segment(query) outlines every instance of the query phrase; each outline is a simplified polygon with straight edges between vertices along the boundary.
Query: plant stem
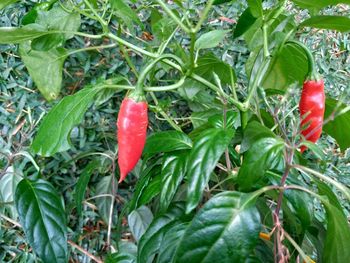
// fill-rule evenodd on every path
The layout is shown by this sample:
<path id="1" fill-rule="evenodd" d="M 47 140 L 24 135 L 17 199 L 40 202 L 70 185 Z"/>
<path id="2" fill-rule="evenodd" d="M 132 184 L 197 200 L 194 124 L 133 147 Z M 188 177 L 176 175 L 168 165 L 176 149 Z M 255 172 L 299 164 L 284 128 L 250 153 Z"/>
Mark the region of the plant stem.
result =
<path id="1" fill-rule="evenodd" d="M 95 50 L 111 48 L 116 47 L 116 43 L 113 43 L 113 44 L 97 46 L 87 47 L 79 49 L 78 49 L 71 51 L 67 54 L 68 56 L 81 52 Z"/>
<path id="2" fill-rule="evenodd" d="M 241 110 L 240 112 L 241 126 L 243 130 L 245 129 L 248 123 L 248 113 L 247 111 L 243 111 Z"/>
<path id="3" fill-rule="evenodd" d="M 244 109 L 244 105 L 240 102 L 234 99 L 225 93 L 222 93 L 218 87 L 205 79 L 193 73 L 188 77 L 192 77 L 191 78 L 198 81 L 219 94 L 223 97 L 229 102 L 236 106 L 238 109 L 242 110 Z"/>
<path id="4" fill-rule="evenodd" d="M 207 4 L 202 14 L 202 15 L 195 28 L 193 29 L 192 30 L 193 33 L 197 33 L 201 28 L 202 25 L 207 17 L 210 10 L 211 9 L 214 2 L 214 0 L 210 0 L 206 2 L 208 3 Z"/>
<path id="5" fill-rule="evenodd" d="M 156 97 L 153 92 L 150 92 L 152 98 L 156 106 L 158 111 L 166 120 L 175 130 L 182 132 L 182 129 L 165 113 L 167 112 L 165 112 L 159 107 L 159 103 Z"/>
<path id="6" fill-rule="evenodd" d="M 84 2 L 92 12 L 95 16 L 97 20 L 98 20 L 102 27 L 104 32 L 108 32 L 108 26 L 107 24 L 103 19 L 96 11 L 93 6 L 92 6 L 88 0 L 83 0 Z"/>
<path id="7" fill-rule="evenodd" d="M 190 44 L 190 67 L 189 74 L 191 74 L 192 73 L 194 68 L 195 68 L 195 47 L 196 37 L 196 33 L 191 33 L 190 36 L 191 39 Z"/>
<path id="8" fill-rule="evenodd" d="M 163 9 L 180 27 L 182 29 L 187 33 L 189 34 L 192 31 L 184 24 L 183 24 L 181 20 L 173 13 L 171 9 L 169 9 L 167 5 L 161 0 L 155 0 Z"/>
<path id="9" fill-rule="evenodd" d="M 181 65 L 183 65 L 182 61 L 176 56 L 172 54 L 164 54 L 160 56 L 156 58 L 156 59 L 146 66 L 146 68 L 140 73 L 139 78 L 136 84 L 135 88 L 135 92 L 139 94 L 142 94 L 143 92 L 143 88 L 145 80 L 147 75 L 154 67 L 158 62 L 168 58 L 174 59 L 176 61 Z"/>
<path id="10" fill-rule="evenodd" d="M 290 43 L 295 44 L 302 48 L 305 53 L 306 57 L 307 55 L 308 65 L 308 71 L 307 78 L 310 80 L 319 80 L 320 78 L 319 74 L 317 72 L 315 64 L 314 58 L 309 48 L 304 44 L 298 41 L 292 40 L 290 40 L 285 43 Z"/>

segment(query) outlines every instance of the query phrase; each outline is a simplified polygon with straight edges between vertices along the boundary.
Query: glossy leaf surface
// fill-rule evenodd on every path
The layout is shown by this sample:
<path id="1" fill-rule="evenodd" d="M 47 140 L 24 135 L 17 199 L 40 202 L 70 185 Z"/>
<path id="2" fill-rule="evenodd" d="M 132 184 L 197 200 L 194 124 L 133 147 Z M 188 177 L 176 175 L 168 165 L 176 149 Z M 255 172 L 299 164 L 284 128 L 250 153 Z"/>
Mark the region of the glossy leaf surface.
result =
<path id="1" fill-rule="evenodd" d="M 61 263 L 67 262 L 68 255 L 67 246 L 67 239 L 66 216 L 61 200 L 57 192 L 51 184 L 43 180 L 31 181 L 27 179 L 23 179 L 18 185 L 15 196 L 16 207 L 19 215 L 20 222 L 25 232 L 26 238 L 37 254 L 44 262 Z"/>

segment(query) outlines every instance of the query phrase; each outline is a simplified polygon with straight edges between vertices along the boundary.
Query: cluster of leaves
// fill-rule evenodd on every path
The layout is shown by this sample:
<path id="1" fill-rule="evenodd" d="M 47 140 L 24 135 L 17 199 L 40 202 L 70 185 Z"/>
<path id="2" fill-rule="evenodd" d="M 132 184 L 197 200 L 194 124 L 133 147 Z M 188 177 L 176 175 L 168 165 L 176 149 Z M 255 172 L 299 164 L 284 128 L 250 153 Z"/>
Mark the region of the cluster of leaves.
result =
<path id="1" fill-rule="evenodd" d="M 2 127 L 3 163 L 0 188 L 1 203 L 0 211 L 5 227 L 0 236 L 5 241 L 0 256 L 1 260 L 35 260 L 23 237 L 15 234 L 23 232 L 29 244 L 43 262 L 66 262 L 68 257 L 81 261 L 97 253 L 108 262 L 244 262 L 272 262 L 280 257 L 310 261 L 306 254 L 324 262 L 345 262 L 349 257 L 350 232 L 345 212 L 332 188 L 340 192 L 348 201 L 350 190 L 333 179 L 338 173 L 331 165 L 348 161 L 347 155 L 341 160 L 331 152 L 326 157 L 320 147 L 304 142 L 312 151 L 302 157 L 288 142 L 298 140 L 298 120 L 296 108 L 300 86 L 309 70 L 303 46 L 290 40 L 295 33 L 306 34 L 301 28 L 310 27 L 349 32 L 349 18 L 342 16 L 318 16 L 320 10 L 339 1 L 293 1 L 297 8 L 307 8 L 313 17 L 295 22 L 290 11 L 284 11 L 285 1 L 247 1 L 248 5 L 233 1 L 177 1 L 170 7 L 162 1 L 87 1 L 77 3 L 70 1 L 52 1 L 33 5 L 27 3 L 28 11 L 19 4 L 14 7 L 20 10 L 18 20 L 3 22 L 7 26 L 17 26 L 0 29 L 0 43 L 18 44 L 19 59 L 13 55 L 13 46 L 3 47 L 2 60 L 6 62 L 2 84 L 4 105 L 1 109 L 7 117 L 12 112 L 16 117 L 8 117 Z M 146 89 L 151 111 L 150 132 L 142 159 L 125 184 L 117 185 L 115 129 L 113 125 L 118 107 L 115 98 L 120 101 L 123 89 L 131 89 L 141 70 L 164 52 L 175 54 L 181 63 L 176 60 L 155 65 L 149 77 Z M 343 152 L 350 146 L 350 137 L 346 135 L 350 121 L 348 106 L 333 99 L 327 99 L 326 117 L 334 115 L 324 127 Z M 28 87 L 35 86 L 47 101 L 55 100 L 62 94 L 70 94 L 57 103 L 41 121 L 42 103 L 37 94 L 28 93 Z M 195 31 L 188 30 L 192 23 L 199 25 L 205 21 L 199 13 L 208 15 L 210 23 Z M 259 238 L 259 231 L 274 233 L 275 242 Z M 346 62 L 349 47 L 345 38 L 340 56 Z M 339 70 L 335 78 L 346 83 L 348 78 Z M 327 73 L 324 60 L 317 60 L 321 70 Z M 296 154 L 293 170 L 287 158 Z M 68 243 L 83 253 L 69 252 Z M 105 257 L 105 249 L 119 250 Z M 273 255 L 274 242 L 279 248 L 277 257 Z M 280 215 L 283 220 L 283 229 L 278 226 Z M 8 242 L 15 235 L 21 241 Z M 32 78 L 25 74 L 21 60 Z M 91 84 L 76 92 L 85 82 Z M 1 8 L 16 1 L 5 1 Z M 237 17 L 237 22 L 232 33 L 232 24 Z M 285 172 L 289 176 L 282 185 Z M 10 230 L 11 223 L 19 229 Z M 187 24 L 179 21 L 178 13 Z M 328 84 L 334 79 L 329 73 Z M 172 93 L 157 93 L 169 89 Z M 45 103 L 44 112 L 51 106 Z M 47 158 L 33 157 L 33 153 Z"/>

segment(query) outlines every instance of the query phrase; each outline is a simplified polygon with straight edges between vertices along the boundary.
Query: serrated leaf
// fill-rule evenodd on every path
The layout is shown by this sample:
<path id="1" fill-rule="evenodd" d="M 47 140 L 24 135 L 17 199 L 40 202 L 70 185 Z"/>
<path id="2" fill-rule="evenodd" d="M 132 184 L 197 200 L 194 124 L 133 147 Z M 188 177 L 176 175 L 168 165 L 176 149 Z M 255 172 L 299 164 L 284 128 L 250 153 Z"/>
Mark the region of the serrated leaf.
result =
<path id="1" fill-rule="evenodd" d="M 132 211 L 128 216 L 128 223 L 131 231 L 137 243 L 140 239 L 146 231 L 153 219 L 153 215 L 151 211 L 148 207 L 144 206 L 142 206 L 137 209 Z"/>
<path id="2" fill-rule="evenodd" d="M 284 146 L 284 142 L 279 139 L 268 137 L 267 138 L 263 138 L 255 142 L 251 148 L 245 154 L 243 163 L 239 171 L 238 176 L 238 180 L 239 186 L 242 191 L 247 191 L 251 189 L 260 179 L 262 179 L 266 171 L 273 166 L 275 161 L 281 156 Z"/>
<path id="3" fill-rule="evenodd" d="M 144 155 L 152 155 L 157 153 L 166 152 L 189 149 L 192 147 L 192 142 L 190 138 L 184 133 L 177 131 L 163 131 L 161 132 L 154 133 L 147 138 L 145 146 L 143 152 Z"/>
<path id="4" fill-rule="evenodd" d="M 151 224 L 144 235 L 142 237 L 139 244 L 138 249 L 138 262 L 149 262 L 153 255 L 157 253 L 160 247 L 161 242 L 164 235 L 168 227 L 175 222 L 178 222 L 178 218 L 180 218 L 184 213 L 184 203 L 176 203 L 164 214 L 156 218 Z"/>
<path id="5" fill-rule="evenodd" d="M 258 237 L 261 226 L 259 213 L 255 206 L 256 194 L 247 194 L 236 192 L 225 192 L 217 195 L 208 201 L 191 222 L 182 238 L 181 243 L 177 251 L 176 262 L 200 262 L 205 263 L 218 262 L 222 263 L 241 262 L 245 262 L 247 256 L 252 252 L 254 247 L 258 240 Z"/>
<path id="6" fill-rule="evenodd" d="M 224 39 L 226 35 L 230 30 L 215 30 L 205 33 L 199 37 L 195 43 L 195 47 L 197 50 L 200 49 L 204 49 L 213 48 L 220 44 Z"/>
<path id="7" fill-rule="evenodd" d="M 171 153 L 165 156 L 163 163 L 161 175 L 162 180 L 161 185 L 162 185 L 161 189 L 160 198 L 160 211 L 166 211 L 176 193 L 181 182 L 184 176 L 186 169 L 186 159 L 189 151 L 182 152 L 177 152 Z"/>
<path id="8" fill-rule="evenodd" d="M 205 131 L 201 135 L 195 142 L 193 147 L 189 155 L 188 160 L 187 174 L 188 178 L 188 190 L 186 211 L 187 213 L 193 210 L 197 206 L 201 199 L 203 191 L 209 181 L 210 176 L 217 164 L 219 159 L 224 152 L 234 135 L 234 130 L 217 129 L 213 128 Z"/>
<path id="9" fill-rule="evenodd" d="M 60 152 L 70 149 L 70 144 L 69 135 L 74 126 L 78 125 L 81 121 L 86 111 L 93 101 L 94 96 L 98 92 L 98 88 L 92 89 L 86 88 L 73 95 L 63 98 L 56 106 L 55 105 L 45 117 L 40 126 L 37 134 L 31 146 L 31 148 L 34 152 L 43 156 L 51 156 L 58 152 Z"/>
<path id="10" fill-rule="evenodd" d="M 41 93 L 45 98 L 45 99 L 49 101 L 57 98 L 61 90 L 62 78 L 63 65 L 66 58 L 67 54 L 66 50 L 62 48 L 53 49 L 47 52 L 41 51 L 31 50 L 31 49 L 28 43 L 20 45 L 19 51 L 21 58 L 34 82 Z"/>
<path id="11" fill-rule="evenodd" d="M 321 16 L 314 16 L 304 21 L 299 25 L 302 27 L 310 27 L 322 29 L 327 29 L 334 30 L 345 33 L 346 32 L 350 31 L 350 18 L 343 16 L 329 16 L 323 15 Z"/>
<path id="12" fill-rule="evenodd" d="M 23 228 L 28 241 L 43 262 L 57 263 L 61 262 L 64 263 L 68 261 L 67 240 L 66 215 L 60 198 L 54 187 L 49 183 L 43 180 L 31 181 L 27 179 L 23 179 L 18 185 L 15 196 L 16 207 L 19 215 L 20 222 Z"/>
<path id="13" fill-rule="evenodd" d="M 91 176 L 94 170 L 98 168 L 100 162 L 95 160 L 91 162 L 86 166 L 81 174 L 75 187 L 74 197 L 76 204 L 78 215 L 81 216 L 82 212 L 82 205 L 85 195 L 86 189 L 88 185 Z"/>

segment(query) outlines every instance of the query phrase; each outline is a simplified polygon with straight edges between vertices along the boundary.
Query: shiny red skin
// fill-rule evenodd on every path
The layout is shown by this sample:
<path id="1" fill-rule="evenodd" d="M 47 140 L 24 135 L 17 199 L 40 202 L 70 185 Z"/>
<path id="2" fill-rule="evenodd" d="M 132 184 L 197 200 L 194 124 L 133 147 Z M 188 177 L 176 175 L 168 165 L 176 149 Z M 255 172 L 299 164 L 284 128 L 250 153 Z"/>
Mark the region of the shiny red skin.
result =
<path id="1" fill-rule="evenodd" d="M 131 98 L 125 98 L 122 102 L 118 116 L 117 123 L 118 154 L 118 162 L 120 170 L 120 175 L 119 184 L 123 181 L 129 172 L 135 167 L 141 156 L 146 141 L 146 137 L 148 122 L 148 107 L 147 103 L 143 101 L 137 102 Z"/>
<path id="2" fill-rule="evenodd" d="M 324 121 L 325 104 L 324 81 L 321 79 L 317 81 L 312 80 L 308 80 L 304 82 L 301 97 L 299 104 L 300 115 L 301 121 L 301 133 L 304 137 L 307 140 L 314 143 L 320 138 L 322 131 L 323 119 Z M 300 150 L 303 152 L 308 148 L 305 146 L 301 146 Z"/>

